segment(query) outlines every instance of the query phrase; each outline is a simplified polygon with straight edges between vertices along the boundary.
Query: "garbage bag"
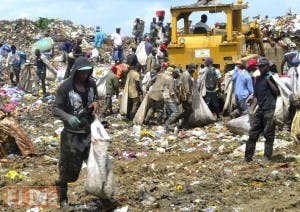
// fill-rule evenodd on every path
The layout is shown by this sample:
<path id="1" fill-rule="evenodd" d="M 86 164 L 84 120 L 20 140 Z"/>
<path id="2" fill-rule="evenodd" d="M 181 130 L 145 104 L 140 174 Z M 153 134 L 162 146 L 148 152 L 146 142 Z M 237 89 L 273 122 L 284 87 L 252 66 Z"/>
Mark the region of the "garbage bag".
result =
<path id="1" fill-rule="evenodd" d="M 107 75 L 109 72 L 109 70 L 104 70 L 101 74 L 96 82 L 97 90 L 99 98 L 100 97 L 102 97 L 106 96 L 106 83 Z"/>
<path id="2" fill-rule="evenodd" d="M 41 51 L 39 52 L 44 52 L 51 49 L 52 47 L 53 42 L 52 38 L 48 37 L 44 37 L 46 38 L 41 39 L 33 44 L 32 47 L 32 54 L 34 54 L 36 49 L 38 49 Z"/>
<path id="3" fill-rule="evenodd" d="M 137 47 L 136 51 L 135 55 L 136 54 L 138 61 L 141 65 L 146 65 L 147 56 L 145 48 L 145 41 L 142 41 Z"/>
<path id="4" fill-rule="evenodd" d="M 300 98 L 300 80 L 299 73 L 300 75 L 299 65 L 298 68 L 292 67 L 289 69 L 289 73 L 291 78 L 291 85 L 293 96 L 296 98 Z"/>
<path id="5" fill-rule="evenodd" d="M 120 113 L 121 115 L 125 115 L 127 114 L 128 98 L 128 92 L 129 84 L 129 80 L 126 80 L 125 86 L 122 96 L 120 108 Z"/>
<path id="6" fill-rule="evenodd" d="M 110 140 L 111 138 L 108 134 L 101 122 L 99 121 L 98 117 L 95 117 L 95 119 L 93 123 L 91 125 L 91 140 L 94 141 L 103 141 Z"/>
<path id="7" fill-rule="evenodd" d="M 286 77 L 281 78 L 276 74 L 272 76 L 272 77 L 276 83 L 280 92 L 280 98 L 278 97 L 276 102 L 276 106 L 274 116 L 276 124 L 280 126 L 284 126 L 282 125 L 287 122 L 291 119 L 289 110 L 290 106 L 290 101 L 293 97 L 293 93 L 292 92 L 288 87 L 285 82 L 286 82 Z"/>
<path id="8" fill-rule="evenodd" d="M 227 122 L 226 127 L 233 133 L 241 135 L 248 134 L 250 129 L 250 123 L 248 114 L 243 116 L 242 116 L 231 120 Z"/>
<path id="9" fill-rule="evenodd" d="M 291 135 L 295 141 L 295 142 L 300 143 L 300 110 L 296 111 L 296 113 L 292 122 L 291 129 Z"/>
<path id="10" fill-rule="evenodd" d="M 133 122 L 135 125 L 139 125 L 143 124 L 143 122 L 147 112 L 148 100 L 149 100 L 148 98 L 148 94 L 146 94 L 143 100 L 134 117 Z"/>
<path id="11" fill-rule="evenodd" d="M 197 127 L 195 126 L 201 126 L 206 125 L 215 121 L 216 121 L 216 119 L 213 115 L 203 98 L 198 91 L 199 90 L 194 89 L 194 92 L 192 104 L 193 112 L 190 116 L 189 119 L 191 126 Z"/>
<path id="12" fill-rule="evenodd" d="M 55 68 L 50 62 L 47 57 L 43 54 L 41 56 L 41 60 L 45 63 L 47 71 L 46 72 L 46 79 L 48 80 L 52 80 L 53 82 L 56 78 L 57 74 L 57 70 Z"/>
<path id="13" fill-rule="evenodd" d="M 99 50 L 98 52 L 97 48 L 94 48 L 91 52 L 92 56 L 91 54 L 91 59 L 96 58 L 100 57 L 99 56 Z"/>
<path id="14" fill-rule="evenodd" d="M 112 162 L 107 151 L 109 146 L 109 140 L 108 142 L 109 137 L 106 131 L 98 119 L 97 119 L 92 123 L 91 130 L 91 138 L 92 138 L 89 155 L 87 166 L 87 177 L 85 183 L 85 189 L 87 193 L 96 196 L 100 198 L 109 199 L 114 195 L 115 191 L 115 179 L 113 171 Z"/>
<path id="15" fill-rule="evenodd" d="M 284 104 L 283 100 L 281 96 L 278 96 L 276 102 L 276 106 L 274 114 L 274 119 L 276 124 L 280 126 L 283 126 L 285 120 L 284 119 Z"/>

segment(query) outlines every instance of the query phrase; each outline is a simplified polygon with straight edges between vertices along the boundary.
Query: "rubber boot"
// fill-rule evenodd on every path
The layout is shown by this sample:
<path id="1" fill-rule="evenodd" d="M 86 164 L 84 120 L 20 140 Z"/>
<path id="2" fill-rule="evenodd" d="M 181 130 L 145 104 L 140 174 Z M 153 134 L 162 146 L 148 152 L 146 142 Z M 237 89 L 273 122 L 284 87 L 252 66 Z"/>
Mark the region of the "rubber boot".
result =
<path id="1" fill-rule="evenodd" d="M 270 161 L 272 157 L 273 149 L 273 141 L 269 141 L 267 140 L 265 141 L 264 152 L 264 159 Z"/>
<path id="2" fill-rule="evenodd" d="M 61 208 L 65 208 L 68 207 L 68 200 L 67 193 L 68 187 L 67 182 L 65 182 L 57 181 L 55 185 L 59 187 L 59 194 L 60 206 Z"/>
<path id="3" fill-rule="evenodd" d="M 256 143 L 255 141 L 248 140 L 246 143 L 246 147 L 244 160 L 245 162 L 249 162 L 252 161 L 252 157 L 253 157 L 255 151 Z"/>

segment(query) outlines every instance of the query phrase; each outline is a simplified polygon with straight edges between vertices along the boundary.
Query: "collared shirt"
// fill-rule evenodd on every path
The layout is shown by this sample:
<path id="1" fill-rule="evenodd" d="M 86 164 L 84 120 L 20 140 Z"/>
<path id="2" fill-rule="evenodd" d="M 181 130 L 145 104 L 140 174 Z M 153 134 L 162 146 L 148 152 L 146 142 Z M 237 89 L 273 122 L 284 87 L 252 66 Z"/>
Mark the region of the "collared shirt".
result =
<path id="1" fill-rule="evenodd" d="M 237 97 L 238 101 L 247 99 L 249 95 L 253 95 L 254 92 L 252 79 L 249 73 L 245 70 L 244 70 L 239 69 L 235 70 L 232 76 L 231 80 L 234 81 L 234 85 L 235 96 Z"/>

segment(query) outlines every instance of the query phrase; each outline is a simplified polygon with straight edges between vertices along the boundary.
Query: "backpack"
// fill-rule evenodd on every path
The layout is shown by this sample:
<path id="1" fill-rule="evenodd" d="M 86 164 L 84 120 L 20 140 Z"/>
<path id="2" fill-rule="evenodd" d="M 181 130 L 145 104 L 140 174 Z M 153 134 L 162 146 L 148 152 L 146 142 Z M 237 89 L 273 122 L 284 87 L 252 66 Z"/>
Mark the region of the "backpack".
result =
<path id="1" fill-rule="evenodd" d="M 18 52 L 20 56 L 20 63 L 21 65 L 25 63 L 26 63 L 27 57 L 26 53 L 22 51 L 18 51 Z"/>
<path id="2" fill-rule="evenodd" d="M 218 78 L 214 67 L 210 67 L 207 72 L 206 74 L 205 85 L 207 90 L 211 90 L 211 91 L 216 89 L 217 85 Z"/>
<path id="3" fill-rule="evenodd" d="M 299 54 L 298 50 L 297 52 L 292 59 L 291 58 L 290 65 L 292 65 L 294 67 L 298 67 L 300 63 Z"/>

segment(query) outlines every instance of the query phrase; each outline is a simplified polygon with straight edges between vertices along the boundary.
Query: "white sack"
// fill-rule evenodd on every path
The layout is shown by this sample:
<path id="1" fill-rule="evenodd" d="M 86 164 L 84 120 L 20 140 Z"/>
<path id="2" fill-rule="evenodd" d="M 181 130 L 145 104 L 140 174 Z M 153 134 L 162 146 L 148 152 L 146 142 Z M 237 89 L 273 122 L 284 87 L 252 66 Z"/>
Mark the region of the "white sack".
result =
<path id="1" fill-rule="evenodd" d="M 110 138 L 106 131 L 98 119 L 96 118 L 94 122 L 92 123 L 91 128 L 91 144 L 87 166 L 87 176 L 85 184 L 85 189 L 88 194 L 91 194 L 100 198 L 105 198 L 111 199 L 115 192 L 115 178 L 113 173 L 112 162 L 107 151 L 109 144 L 109 140 Z"/>
<path id="2" fill-rule="evenodd" d="M 146 94 L 143 100 L 136 113 L 134 117 L 133 122 L 136 125 L 142 125 L 147 112 L 148 100 L 148 94 Z"/>
<path id="3" fill-rule="evenodd" d="M 192 104 L 193 110 L 194 112 L 190 115 L 189 120 L 191 125 L 195 127 L 196 126 L 201 126 L 206 125 L 215 121 L 216 121 L 216 119 L 210 110 L 206 103 L 202 97 L 196 89 L 194 89 L 193 100 Z"/>
<path id="4" fill-rule="evenodd" d="M 241 135 L 248 134 L 250 129 L 250 125 L 249 118 L 248 114 L 243 116 L 242 116 L 231 120 L 227 122 L 226 127 L 233 133 Z"/>
<path id="5" fill-rule="evenodd" d="M 135 54 L 136 54 L 138 62 L 142 65 L 146 65 L 147 56 L 145 48 L 145 41 L 142 41 L 137 47 Z"/>

